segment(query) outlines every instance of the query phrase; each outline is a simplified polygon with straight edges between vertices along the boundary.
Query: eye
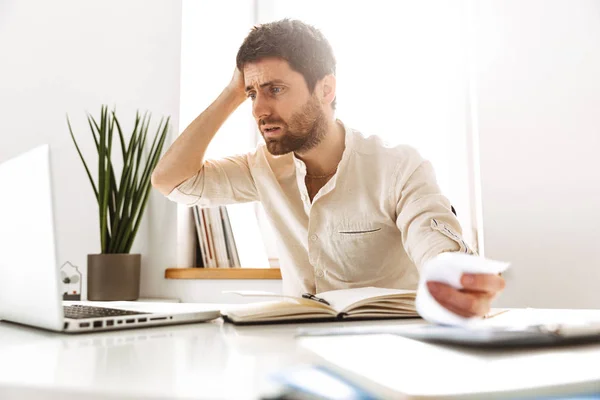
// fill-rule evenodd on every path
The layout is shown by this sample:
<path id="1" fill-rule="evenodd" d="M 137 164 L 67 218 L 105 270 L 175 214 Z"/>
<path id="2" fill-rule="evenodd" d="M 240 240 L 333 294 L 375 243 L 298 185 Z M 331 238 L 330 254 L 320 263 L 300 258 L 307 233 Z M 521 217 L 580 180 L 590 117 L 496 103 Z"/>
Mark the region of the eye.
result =
<path id="1" fill-rule="evenodd" d="M 256 98 L 256 94 L 253 92 L 251 92 L 247 94 L 247 97 L 251 99 L 252 100 L 254 100 Z"/>
<path id="2" fill-rule="evenodd" d="M 273 86 L 275 87 L 271 87 L 271 93 L 274 94 L 280 94 L 282 92 L 283 88 L 281 87 Z"/>

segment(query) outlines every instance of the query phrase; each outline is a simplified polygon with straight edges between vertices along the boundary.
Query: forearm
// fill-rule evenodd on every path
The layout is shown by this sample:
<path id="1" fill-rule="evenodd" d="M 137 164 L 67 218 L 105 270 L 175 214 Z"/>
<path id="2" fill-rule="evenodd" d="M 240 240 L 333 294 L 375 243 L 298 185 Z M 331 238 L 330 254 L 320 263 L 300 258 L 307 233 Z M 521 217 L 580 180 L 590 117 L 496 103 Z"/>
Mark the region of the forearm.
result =
<path id="1" fill-rule="evenodd" d="M 422 162 L 403 182 L 399 182 L 399 188 L 396 189 L 398 201 L 397 206 L 397 225 L 402 235 L 403 244 L 410 257 L 418 267 L 422 266 L 427 260 L 443 252 L 453 252 L 474 253 L 463 238 L 460 224 L 453 212 L 451 205 L 447 198 L 443 196 L 436 182 L 432 167 L 429 162 Z"/>
<path id="2" fill-rule="evenodd" d="M 216 133 L 227 119 L 245 99 L 244 94 L 227 87 L 212 104 L 191 123 L 174 142 L 159 161 L 152 175 L 152 185 L 166 196 L 178 185 L 198 172 L 202 167 L 206 150 Z"/>

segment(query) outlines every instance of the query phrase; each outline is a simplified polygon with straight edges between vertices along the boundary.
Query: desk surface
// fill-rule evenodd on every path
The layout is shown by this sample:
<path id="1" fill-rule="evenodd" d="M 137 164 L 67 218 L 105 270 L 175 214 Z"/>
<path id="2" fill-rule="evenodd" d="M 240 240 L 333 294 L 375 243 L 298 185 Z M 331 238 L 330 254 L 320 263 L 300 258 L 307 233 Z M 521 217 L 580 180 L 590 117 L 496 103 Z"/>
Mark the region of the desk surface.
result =
<path id="1" fill-rule="evenodd" d="M 72 335 L 54 333 L 0 321 L 0 399 L 38 398 L 81 399 L 82 394 L 87 399 L 180 398 L 233 398 L 237 399 L 256 398 L 272 390 L 268 377 L 273 373 L 295 365 L 320 361 L 313 353 L 302 348 L 295 337 L 299 329 L 328 327 L 385 326 L 423 322 L 417 319 L 403 320 L 248 326 L 235 326 L 218 320 L 206 323 Z M 580 311 L 571 311 L 579 317 L 600 320 L 600 311 Z M 559 316 L 561 312 L 546 311 L 546 315 Z M 600 345 L 594 345 L 595 352 L 600 350 Z"/>

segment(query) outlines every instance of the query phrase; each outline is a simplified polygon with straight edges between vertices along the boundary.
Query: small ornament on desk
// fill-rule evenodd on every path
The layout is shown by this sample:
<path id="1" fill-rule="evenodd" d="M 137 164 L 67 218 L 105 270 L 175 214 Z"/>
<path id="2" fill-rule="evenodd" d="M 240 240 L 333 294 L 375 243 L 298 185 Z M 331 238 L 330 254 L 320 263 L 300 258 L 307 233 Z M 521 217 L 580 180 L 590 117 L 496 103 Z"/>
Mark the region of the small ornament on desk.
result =
<path id="1" fill-rule="evenodd" d="M 67 261 L 60 267 L 61 273 L 61 280 L 62 284 L 63 300 L 77 301 L 81 300 L 81 289 L 82 275 L 77 266 L 72 265 L 71 263 Z"/>

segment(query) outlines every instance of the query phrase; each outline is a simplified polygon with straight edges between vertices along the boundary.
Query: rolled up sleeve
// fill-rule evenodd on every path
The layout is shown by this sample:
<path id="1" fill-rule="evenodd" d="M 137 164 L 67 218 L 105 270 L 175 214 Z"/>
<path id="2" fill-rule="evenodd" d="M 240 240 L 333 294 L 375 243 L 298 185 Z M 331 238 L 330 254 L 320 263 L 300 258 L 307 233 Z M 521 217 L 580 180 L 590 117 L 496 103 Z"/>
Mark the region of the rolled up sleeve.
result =
<path id="1" fill-rule="evenodd" d="M 396 204 L 397 226 L 401 233 L 403 245 L 408 255 L 419 269 L 428 260 L 443 252 L 462 252 L 472 254 L 474 253 L 462 237 L 462 231 L 458 220 L 452 211 L 450 202 L 442 195 L 436 180 L 432 165 L 427 161 L 421 161 L 413 172 L 397 170 Z"/>
<path id="2" fill-rule="evenodd" d="M 250 161 L 251 153 L 226 157 L 222 159 L 205 161 L 200 171 L 176 187 L 167 197 L 172 201 L 190 206 L 210 207 L 238 203 L 250 202 L 259 200 L 255 182 L 250 169 Z"/>

